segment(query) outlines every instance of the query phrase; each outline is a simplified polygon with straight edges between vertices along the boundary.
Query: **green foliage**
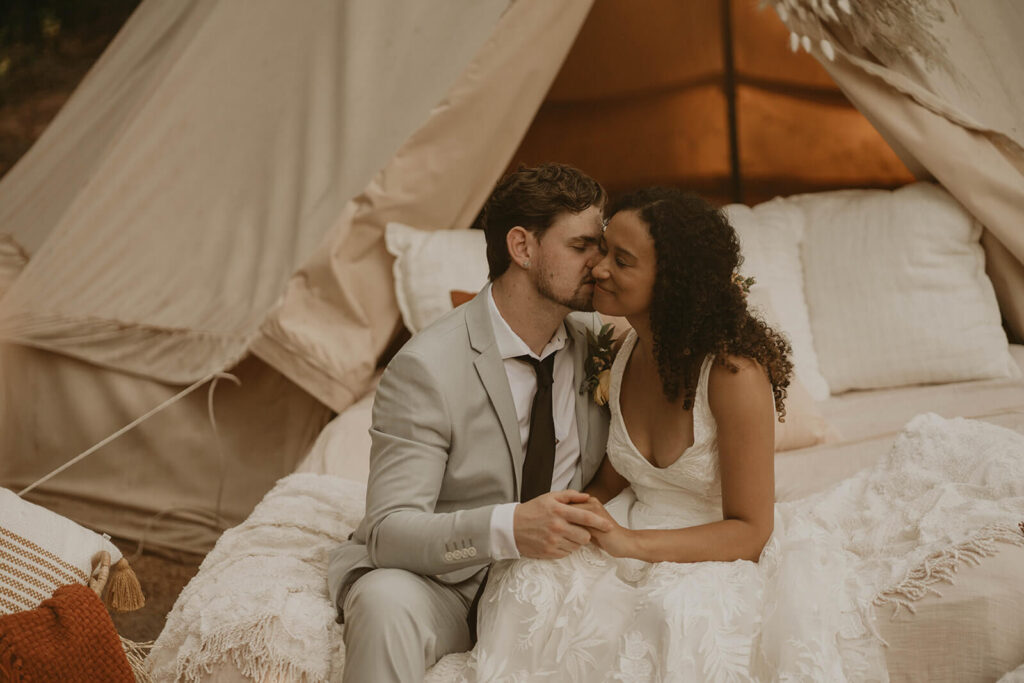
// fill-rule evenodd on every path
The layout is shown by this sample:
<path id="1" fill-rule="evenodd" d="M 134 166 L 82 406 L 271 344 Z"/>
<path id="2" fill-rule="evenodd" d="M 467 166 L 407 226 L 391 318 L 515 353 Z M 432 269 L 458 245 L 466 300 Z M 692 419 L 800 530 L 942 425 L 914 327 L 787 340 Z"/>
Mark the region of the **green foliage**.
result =
<path id="1" fill-rule="evenodd" d="M 0 52 L 15 44 L 34 45 L 43 45 L 54 42 L 66 30 L 78 30 L 105 23 L 108 17 L 116 17 L 119 23 L 138 5 L 139 0 L 3 0 L 0 4 Z"/>

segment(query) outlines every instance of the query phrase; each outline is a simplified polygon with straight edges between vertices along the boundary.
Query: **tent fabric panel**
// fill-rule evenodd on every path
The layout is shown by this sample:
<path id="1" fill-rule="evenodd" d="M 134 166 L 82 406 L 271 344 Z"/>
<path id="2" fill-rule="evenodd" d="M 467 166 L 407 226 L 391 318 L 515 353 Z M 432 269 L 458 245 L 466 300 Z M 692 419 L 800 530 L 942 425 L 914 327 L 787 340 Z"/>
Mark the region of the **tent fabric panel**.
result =
<path id="1" fill-rule="evenodd" d="M 346 210 L 314 257 L 291 279 L 281 304 L 268 317 L 252 347 L 254 353 L 339 412 L 356 400 L 370 383 L 378 356 L 388 343 L 399 317 L 392 285 L 392 257 L 384 250 L 384 224 L 393 220 L 424 229 L 455 229 L 468 227 L 493 188 L 544 97 L 591 6 L 592 0 L 570 0 L 553 4 L 544 0 L 519 0 L 511 6 L 463 74 L 425 122 Z"/>
<path id="2" fill-rule="evenodd" d="M 77 196 L 96 173 L 102 161 L 167 71 L 188 47 L 191 35 L 207 18 L 214 4 L 198 0 L 183 0 L 173 3 L 143 2 L 134 12 L 36 142 L 3 177 L 0 187 L 0 232 L 12 235 L 29 254 L 34 254 L 50 235 Z"/>
<path id="3" fill-rule="evenodd" d="M 169 41 L 187 43 L 134 110 L 51 234 L 4 296 L 0 325 L 9 339 L 169 382 L 187 383 L 238 360 L 296 268 L 309 256 L 346 205 L 426 116 L 487 37 L 509 0 L 455 0 L 427 5 L 399 0 L 284 4 L 269 0 L 239 6 L 216 2 L 198 26 L 182 25 L 189 35 Z"/>
<path id="4" fill-rule="evenodd" d="M 675 0 L 645 0 L 641 11 L 633 0 L 604 0 L 594 5 L 547 96 L 547 102 L 597 102 L 607 99 L 622 99 L 662 91 L 677 91 L 691 85 L 720 80 L 724 68 L 719 7 L 717 2 L 679 2 Z"/>
<path id="5" fill-rule="evenodd" d="M 857 39 L 870 41 L 881 15 L 858 11 L 842 17 L 843 25 L 824 24 L 811 13 L 787 13 L 786 24 L 797 33 L 813 33 L 829 41 L 837 60 L 846 62 L 882 81 L 926 108 L 965 128 L 1000 136 L 1017 150 L 1024 149 L 1024 81 L 1018 77 L 1024 65 L 1024 51 L 1019 50 L 1019 36 L 1024 24 L 1024 6 L 1014 0 L 992 0 L 986 3 L 967 0 L 950 0 L 944 3 L 927 3 L 913 26 L 887 26 L 886 35 L 898 34 L 903 41 L 899 55 L 872 54 L 870 45 L 858 44 Z M 828 70 L 830 60 L 821 62 Z M 816 48 L 815 57 L 824 59 Z"/>
<path id="6" fill-rule="evenodd" d="M 548 103 L 543 106 L 516 154 L 514 162 L 531 164 L 554 160 L 575 165 L 596 178 L 611 191 L 649 184 L 692 184 L 708 178 L 722 184 L 729 175 L 729 149 L 725 98 L 720 88 L 713 85 L 689 88 L 595 103 Z"/>
<path id="7" fill-rule="evenodd" d="M 777 83 L 793 88 L 839 92 L 838 88 L 821 65 L 808 53 L 801 51 L 795 54 L 790 48 L 789 30 L 766 4 L 757 0 L 730 0 L 734 53 L 734 62 L 739 83 Z"/>
<path id="8" fill-rule="evenodd" d="M 0 234 L 0 299 L 2 299 L 6 291 L 18 276 L 29 260 L 27 252 L 10 234 Z"/>
<path id="9" fill-rule="evenodd" d="M 720 203 L 738 200 L 733 195 L 729 134 L 728 80 L 724 64 L 722 3 L 651 2 L 639 13 L 631 3 L 610 1 L 597 4 L 583 27 L 549 95 L 513 159 L 512 165 L 558 159 L 575 165 L 597 177 L 613 194 L 649 184 L 679 185 L 697 191 Z M 730 0 L 740 183 L 743 202 L 757 203 L 773 196 L 854 186 L 889 187 L 911 181 L 913 177 L 839 90 L 822 66 L 809 54 L 789 51 L 788 29 L 772 11 L 761 11 L 754 0 Z M 621 40 L 619 26 L 632 40 Z"/>
<path id="10" fill-rule="evenodd" d="M 1013 333 L 1013 341 L 1019 343 L 1024 342 L 1024 292 L 1024 262 L 1014 256 L 989 230 L 984 230 L 981 241 L 986 255 L 986 272 L 991 280 L 999 302 L 1005 327 Z"/>
<path id="11" fill-rule="evenodd" d="M 773 190 L 786 193 L 853 187 L 896 187 L 912 182 L 914 178 L 876 130 L 843 96 L 822 98 L 798 97 L 741 85 L 737 90 L 740 167 L 743 177 L 745 198 L 749 204 L 771 198 Z"/>
<path id="12" fill-rule="evenodd" d="M 29 493 L 28 499 L 86 525 L 120 538 L 139 539 L 146 533 L 146 546 L 206 553 L 221 531 L 212 521 L 221 473 L 217 444 L 208 414 L 208 386 L 203 386 Z M 11 344 L 0 344 L 0 484 L 17 492 L 179 392 L 180 388 L 102 369 L 72 358 Z M 250 358 L 232 369 L 242 386 L 221 380 L 214 391 L 214 415 L 225 460 L 222 512 L 226 526 L 240 523 L 277 479 L 291 473 L 332 415 L 327 408 L 257 358 Z"/>

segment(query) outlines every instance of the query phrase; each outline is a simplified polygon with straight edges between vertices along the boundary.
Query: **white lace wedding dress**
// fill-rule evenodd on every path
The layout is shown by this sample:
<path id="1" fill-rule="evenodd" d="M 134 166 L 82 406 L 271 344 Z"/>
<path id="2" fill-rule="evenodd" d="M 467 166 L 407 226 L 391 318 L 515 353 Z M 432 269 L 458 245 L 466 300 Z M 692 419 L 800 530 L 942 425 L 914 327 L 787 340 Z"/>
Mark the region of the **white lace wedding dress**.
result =
<path id="1" fill-rule="evenodd" d="M 836 538 L 817 525 L 802 525 L 798 516 L 781 514 L 777 505 L 775 531 L 758 562 L 648 563 L 633 559 L 619 559 L 589 545 L 561 560 L 520 560 L 495 563 L 480 605 L 478 644 L 469 657 L 463 681 L 743 681 L 754 680 L 863 681 L 888 679 L 880 643 L 872 636 L 868 610 L 856 604 L 857 578 L 852 569 L 855 563 Z M 706 399 L 710 357 L 702 366 L 693 411 L 695 442 L 671 465 L 659 469 L 643 457 L 630 440 L 618 402 L 623 371 L 637 338 L 631 332 L 613 365 L 610 394 L 611 422 L 607 454 L 615 468 L 631 484 L 606 506 L 619 523 L 630 528 L 680 528 L 722 520 L 716 425 Z"/>

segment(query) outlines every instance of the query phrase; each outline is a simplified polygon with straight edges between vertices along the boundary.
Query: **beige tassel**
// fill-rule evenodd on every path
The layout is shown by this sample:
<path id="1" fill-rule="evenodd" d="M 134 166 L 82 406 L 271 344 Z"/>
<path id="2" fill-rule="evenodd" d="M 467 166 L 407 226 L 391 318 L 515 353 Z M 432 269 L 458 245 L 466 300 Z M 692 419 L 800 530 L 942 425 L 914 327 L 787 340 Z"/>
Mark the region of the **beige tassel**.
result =
<path id="1" fill-rule="evenodd" d="M 98 597 L 102 598 L 103 592 L 106 586 L 108 580 L 110 568 L 110 554 L 106 551 L 100 551 L 93 559 L 94 568 L 87 585 L 93 590 Z"/>
<path id="2" fill-rule="evenodd" d="M 138 579 L 125 558 L 122 557 L 110 570 L 106 600 L 109 607 L 114 610 L 123 612 L 136 610 L 144 606 L 145 600 Z"/>

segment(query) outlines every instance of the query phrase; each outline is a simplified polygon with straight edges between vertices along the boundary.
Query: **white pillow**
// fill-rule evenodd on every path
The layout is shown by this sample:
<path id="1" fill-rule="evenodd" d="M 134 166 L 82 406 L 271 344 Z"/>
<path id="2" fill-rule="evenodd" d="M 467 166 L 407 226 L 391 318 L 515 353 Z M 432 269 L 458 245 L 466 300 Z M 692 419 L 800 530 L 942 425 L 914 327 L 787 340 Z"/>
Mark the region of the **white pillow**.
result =
<path id="1" fill-rule="evenodd" d="M 451 290 L 457 290 L 476 292 L 486 284 L 488 271 L 485 236 L 482 230 L 446 230 L 428 231 L 420 230 L 398 223 L 390 222 L 386 224 L 385 241 L 387 251 L 396 258 L 393 268 L 396 298 L 405 325 L 414 335 L 452 309 Z"/>
<path id="2" fill-rule="evenodd" d="M 296 472 L 307 472 L 334 475 L 366 485 L 369 472 L 369 455 L 372 444 L 370 433 L 372 422 L 372 408 L 380 373 L 378 373 L 368 393 L 335 417 L 325 426 L 307 455 L 296 468 Z"/>
<path id="3" fill-rule="evenodd" d="M 792 347 L 795 372 L 811 396 L 816 400 L 823 400 L 829 397 L 830 387 L 820 372 L 804 290 L 804 277 L 800 250 L 804 232 L 804 214 L 798 206 L 781 197 L 751 208 L 741 204 L 727 205 L 724 210 L 740 241 L 744 261 L 740 268 L 742 275 L 754 277 L 758 283 L 770 291 L 779 329 L 789 340 Z"/>
<path id="4" fill-rule="evenodd" d="M 0 549 L 3 559 L 0 564 L 0 616 L 34 608 L 44 600 L 50 598 L 57 587 L 72 584 L 87 584 L 92 570 L 92 562 L 95 555 L 104 550 L 111 554 L 111 566 L 121 559 L 121 553 L 107 538 L 85 528 L 66 518 L 40 506 L 27 502 L 8 489 L 0 488 Z"/>
<path id="5" fill-rule="evenodd" d="M 819 407 L 798 376 L 790 378 L 785 404 L 786 410 L 785 422 L 775 422 L 775 449 L 777 453 L 840 440 L 842 435 L 826 420 Z M 781 329 L 774 303 L 774 297 L 769 289 L 760 283 L 751 288 L 748 298 L 748 308 L 776 330 Z"/>
<path id="6" fill-rule="evenodd" d="M 914 183 L 893 192 L 877 190 L 855 190 L 804 195 L 790 199 L 802 207 L 806 217 L 803 253 L 805 291 L 819 366 L 834 394 L 849 390 L 1017 376 L 1018 371 L 1011 358 L 992 286 L 984 271 L 984 253 L 979 243 L 982 226 L 944 190 L 930 183 Z"/>

